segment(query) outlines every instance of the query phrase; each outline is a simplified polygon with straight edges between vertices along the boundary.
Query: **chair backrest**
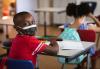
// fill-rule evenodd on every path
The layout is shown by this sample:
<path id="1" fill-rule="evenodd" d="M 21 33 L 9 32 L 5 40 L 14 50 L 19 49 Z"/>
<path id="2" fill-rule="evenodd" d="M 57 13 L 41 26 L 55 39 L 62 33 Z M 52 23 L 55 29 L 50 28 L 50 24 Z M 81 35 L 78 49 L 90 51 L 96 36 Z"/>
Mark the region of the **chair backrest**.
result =
<path id="1" fill-rule="evenodd" d="M 7 69 L 34 69 L 34 67 L 32 63 L 32 61 L 26 60 L 17 60 L 9 58 L 8 57 L 7 64 Z"/>
<path id="2" fill-rule="evenodd" d="M 81 39 L 81 41 L 84 41 L 95 42 L 96 36 L 96 32 L 92 30 L 77 30 L 78 33 Z"/>

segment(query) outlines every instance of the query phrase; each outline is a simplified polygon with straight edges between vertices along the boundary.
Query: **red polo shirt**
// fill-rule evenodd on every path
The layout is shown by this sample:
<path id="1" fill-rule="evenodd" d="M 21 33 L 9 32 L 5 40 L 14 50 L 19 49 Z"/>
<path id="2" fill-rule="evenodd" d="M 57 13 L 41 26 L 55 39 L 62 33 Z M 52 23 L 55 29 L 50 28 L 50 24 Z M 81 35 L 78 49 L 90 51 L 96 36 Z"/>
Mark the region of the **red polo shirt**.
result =
<path id="1" fill-rule="evenodd" d="M 35 66 L 36 62 L 37 53 L 41 52 L 45 49 L 47 45 L 37 39 L 33 36 L 23 35 L 17 35 L 15 39 L 12 41 L 12 45 L 10 49 L 9 57 L 12 58 L 17 59 L 28 60 L 32 60 L 33 63 Z"/>

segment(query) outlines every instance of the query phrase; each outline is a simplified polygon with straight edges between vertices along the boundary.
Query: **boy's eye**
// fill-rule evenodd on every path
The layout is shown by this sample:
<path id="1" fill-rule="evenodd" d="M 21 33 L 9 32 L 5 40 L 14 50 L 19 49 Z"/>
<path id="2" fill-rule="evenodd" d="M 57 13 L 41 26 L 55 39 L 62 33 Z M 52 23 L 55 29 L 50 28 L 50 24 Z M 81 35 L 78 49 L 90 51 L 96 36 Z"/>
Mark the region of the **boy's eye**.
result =
<path id="1" fill-rule="evenodd" d="M 25 26 L 29 26 L 30 25 L 35 24 L 35 21 L 26 21 Z"/>
<path id="2" fill-rule="evenodd" d="M 26 22 L 24 25 L 24 26 L 28 26 L 30 24 Z"/>
<path id="3" fill-rule="evenodd" d="M 32 24 L 35 24 L 35 21 L 32 21 Z"/>

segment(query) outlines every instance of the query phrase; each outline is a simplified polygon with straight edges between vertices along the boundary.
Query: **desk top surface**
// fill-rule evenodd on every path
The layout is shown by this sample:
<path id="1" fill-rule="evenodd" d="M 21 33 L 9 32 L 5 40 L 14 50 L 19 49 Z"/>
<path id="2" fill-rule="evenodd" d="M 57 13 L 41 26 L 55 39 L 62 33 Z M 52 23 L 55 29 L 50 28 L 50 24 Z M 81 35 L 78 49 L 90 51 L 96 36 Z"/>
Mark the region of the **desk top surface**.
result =
<path id="1" fill-rule="evenodd" d="M 80 54 L 80 53 L 90 49 L 92 47 L 96 48 L 95 47 L 95 43 L 93 42 L 86 42 L 82 41 L 82 42 L 84 49 L 84 50 L 77 49 L 69 50 L 64 50 L 60 48 L 59 47 L 59 51 L 57 55 L 60 56 L 70 57 Z M 66 46 L 67 46 L 67 45 L 66 44 Z"/>
<path id="2" fill-rule="evenodd" d="M 1 18 L 0 21 L 0 25 L 14 25 L 13 21 L 13 17 L 11 16 L 5 16 Z"/>
<path id="3" fill-rule="evenodd" d="M 59 12 L 57 13 L 65 11 L 65 8 L 39 8 L 35 9 L 35 12 Z"/>

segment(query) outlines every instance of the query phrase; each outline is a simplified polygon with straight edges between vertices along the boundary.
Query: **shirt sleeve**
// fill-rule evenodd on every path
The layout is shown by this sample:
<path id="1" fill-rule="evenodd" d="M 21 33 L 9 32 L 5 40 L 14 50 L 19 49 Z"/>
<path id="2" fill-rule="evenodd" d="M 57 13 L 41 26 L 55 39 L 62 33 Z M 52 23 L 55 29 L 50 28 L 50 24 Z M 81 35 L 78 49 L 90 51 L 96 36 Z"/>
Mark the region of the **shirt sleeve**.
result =
<path id="1" fill-rule="evenodd" d="M 33 39 L 35 40 L 30 40 L 30 45 L 29 43 L 30 48 L 32 51 L 32 55 L 33 55 L 37 53 L 43 52 L 48 45 L 47 46 L 44 42 L 37 39 Z"/>

